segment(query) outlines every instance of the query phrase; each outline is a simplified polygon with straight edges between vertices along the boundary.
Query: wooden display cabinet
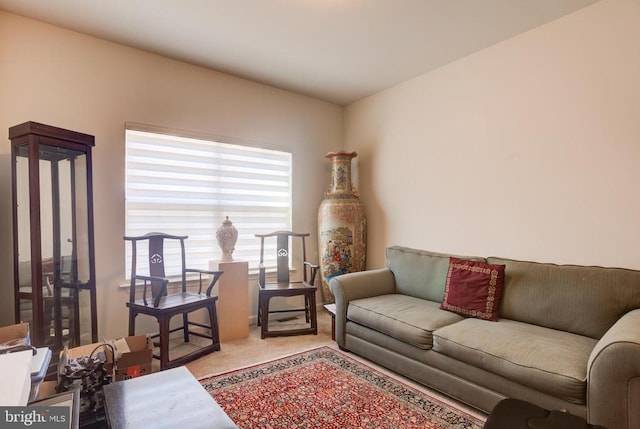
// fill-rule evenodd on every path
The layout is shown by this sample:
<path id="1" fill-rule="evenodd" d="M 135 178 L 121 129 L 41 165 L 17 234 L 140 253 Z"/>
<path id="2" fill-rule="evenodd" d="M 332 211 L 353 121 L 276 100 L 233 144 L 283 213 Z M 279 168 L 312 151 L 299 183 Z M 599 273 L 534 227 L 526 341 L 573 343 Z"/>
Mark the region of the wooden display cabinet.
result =
<path id="1" fill-rule="evenodd" d="M 64 345 L 72 347 L 97 341 L 97 330 L 91 148 L 95 145 L 93 136 L 34 122 L 28 122 L 9 128 L 12 151 L 13 231 L 15 321 L 29 323 L 32 345 L 52 347 L 55 356 Z"/>

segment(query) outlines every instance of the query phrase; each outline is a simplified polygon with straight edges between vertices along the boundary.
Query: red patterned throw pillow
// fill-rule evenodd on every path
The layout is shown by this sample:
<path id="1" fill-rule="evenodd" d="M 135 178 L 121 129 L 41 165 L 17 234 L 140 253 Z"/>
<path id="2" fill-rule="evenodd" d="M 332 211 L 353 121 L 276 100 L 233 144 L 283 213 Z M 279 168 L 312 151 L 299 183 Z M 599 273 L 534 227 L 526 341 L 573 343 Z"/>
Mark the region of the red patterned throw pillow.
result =
<path id="1" fill-rule="evenodd" d="M 450 257 L 449 268 L 447 278 L 444 298 L 440 308 L 454 312 L 465 316 L 494 321 L 497 320 L 500 301 L 504 286 L 504 279 L 505 265 L 489 264 Z"/>

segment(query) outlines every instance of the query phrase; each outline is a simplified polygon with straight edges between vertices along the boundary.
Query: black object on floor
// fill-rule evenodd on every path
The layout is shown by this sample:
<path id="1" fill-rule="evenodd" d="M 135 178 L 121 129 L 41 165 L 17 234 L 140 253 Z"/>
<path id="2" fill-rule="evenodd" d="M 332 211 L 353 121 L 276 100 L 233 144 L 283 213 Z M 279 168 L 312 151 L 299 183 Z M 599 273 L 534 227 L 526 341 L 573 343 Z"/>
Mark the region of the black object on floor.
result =
<path id="1" fill-rule="evenodd" d="M 483 429 L 605 429 L 604 427 L 587 424 L 585 420 L 577 416 L 558 410 L 550 411 L 530 403 L 516 399 L 508 398 L 499 402 L 488 417 Z"/>

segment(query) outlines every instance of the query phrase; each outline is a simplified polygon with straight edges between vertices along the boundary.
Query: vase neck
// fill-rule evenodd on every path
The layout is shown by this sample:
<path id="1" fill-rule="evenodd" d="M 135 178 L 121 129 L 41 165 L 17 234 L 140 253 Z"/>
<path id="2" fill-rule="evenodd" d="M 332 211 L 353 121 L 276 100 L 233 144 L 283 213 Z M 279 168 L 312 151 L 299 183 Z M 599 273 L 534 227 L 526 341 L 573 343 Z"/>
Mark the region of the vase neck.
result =
<path id="1" fill-rule="evenodd" d="M 332 182 L 329 191 L 330 194 L 353 194 L 352 180 L 351 175 L 351 165 L 352 159 L 358 154 L 354 152 L 349 153 L 341 152 L 336 153 L 329 153 L 326 157 L 332 160 Z"/>

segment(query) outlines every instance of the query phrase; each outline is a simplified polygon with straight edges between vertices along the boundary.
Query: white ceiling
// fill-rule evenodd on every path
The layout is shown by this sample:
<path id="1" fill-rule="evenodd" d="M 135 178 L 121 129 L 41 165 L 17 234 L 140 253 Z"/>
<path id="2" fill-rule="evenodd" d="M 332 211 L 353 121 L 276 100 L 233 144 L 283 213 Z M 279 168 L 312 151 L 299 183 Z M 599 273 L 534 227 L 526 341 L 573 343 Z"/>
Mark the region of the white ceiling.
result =
<path id="1" fill-rule="evenodd" d="M 599 0 L 0 0 L 0 9 L 141 49 L 343 105 L 350 103 L 587 6 Z"/>

